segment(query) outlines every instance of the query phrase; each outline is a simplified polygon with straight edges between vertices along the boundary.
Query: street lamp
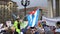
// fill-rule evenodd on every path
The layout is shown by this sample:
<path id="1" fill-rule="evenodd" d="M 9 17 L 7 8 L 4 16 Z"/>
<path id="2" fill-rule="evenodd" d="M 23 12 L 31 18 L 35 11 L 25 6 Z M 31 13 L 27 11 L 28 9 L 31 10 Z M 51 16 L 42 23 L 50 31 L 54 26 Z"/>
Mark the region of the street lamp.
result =
<path id="1" fill-rule="evenodd" d="M 21 5 L 24 6 L 24 12 L 25 10 L 24 15 L 25 17 L 26 15 L 26 8 L 30 3 L 30 1 L 28 0 L 21 0 Z M 26 21 L 26 18 L 25 19 Z"/>

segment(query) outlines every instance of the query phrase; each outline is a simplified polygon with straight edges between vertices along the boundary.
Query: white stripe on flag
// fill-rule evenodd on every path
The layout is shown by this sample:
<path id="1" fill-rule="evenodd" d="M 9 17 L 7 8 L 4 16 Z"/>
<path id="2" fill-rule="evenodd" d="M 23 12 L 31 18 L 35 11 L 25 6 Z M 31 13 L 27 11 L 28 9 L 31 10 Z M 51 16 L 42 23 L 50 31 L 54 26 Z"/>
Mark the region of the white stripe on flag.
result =
<path id="1" fill-rule="evenodd" d="M 37 10 L 34 15 L 34 17 L 32 23 L 32 27 L 36 26 L 35 25 L 37 13 Z"/>

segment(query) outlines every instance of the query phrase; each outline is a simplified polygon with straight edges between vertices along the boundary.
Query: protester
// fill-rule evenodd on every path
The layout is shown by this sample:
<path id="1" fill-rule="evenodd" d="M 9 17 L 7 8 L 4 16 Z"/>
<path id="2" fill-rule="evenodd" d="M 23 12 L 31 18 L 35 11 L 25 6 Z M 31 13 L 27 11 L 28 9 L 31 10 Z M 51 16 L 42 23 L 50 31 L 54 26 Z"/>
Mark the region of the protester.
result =
<path id="1" fill-rule="evenodd" d="M 56 26 L 57 26 L 56 31 L 55 29 L 56 34 L 60 34 L 60 21 L 57 21 Z"/>
<path id="2" fill-rule="evenodd" d="M 50 28 L 53 34 L 54 33 L 55 34 L 55 31 L 56 27 L 54 26 L 50 26 Z"/>
<path id="3" fill-rule="evenodd" d="M 45 33 L 46 34 L 53 34 L 52 30 L 51 30 L 49 25 L 46 24 L 46 21 L 42 21 L 42 25 L 44 29 Z"/>
<path id="4" fill-rule="evenodd" d="M 21 31 L 20 26 L 19 18 L 17 18 L 14 22 L 15 31 L 14 34 L 20 34 Z"/>
<path id="5" fill-rule="evenodd" d="M 8 28 L 4 22 L 0 24 L 1 26 L 0 25 L 1 29 L 0 27 L 0 33 L 7 34 L 11 34 L 8 32 Z"/>
<path id="6" fill-rule="evenodd" d="M 58 29 L 59 27 L 60 29 L 60 21 L 57 21 L 56 25 Z"/>
<path id="7" fill-rule="evenodd" d="M 40 21 L 38 21 L 38 27 L 42 27 L 42 25 Z"/>
<path id="8" fill-rule="evenodd" d="M 43 29 L 46 25 L 47 27 L 46 22 L 46 21 L 42 21 L 42 23 Z"/>
<path id="9" fill-rule="evenodd" d="M 44 29 L 42 25 L 41 21 L 38 21 L 38 26 L 36 27 L 39 33 L 40 34 L 44 34 Z"/>
<path id="10" fill-rule="evenodd" d="M 39 33 L 35 27 L 30 27 L 26 32 L 26 34 L 39 34 Z"/>

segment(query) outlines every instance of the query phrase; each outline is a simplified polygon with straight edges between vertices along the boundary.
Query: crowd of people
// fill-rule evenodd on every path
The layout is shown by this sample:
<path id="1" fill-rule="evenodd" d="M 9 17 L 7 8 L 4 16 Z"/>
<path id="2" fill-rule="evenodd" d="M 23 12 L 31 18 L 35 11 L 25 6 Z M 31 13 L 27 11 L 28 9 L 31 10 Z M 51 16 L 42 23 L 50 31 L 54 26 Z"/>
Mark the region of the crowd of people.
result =
<path id="1" fill-rule="evenodd" d="M 19 19 L 17 19 L 14 21 L 14 24 L 12 24 L 11 26 L 8 27 L 6 24 L 3 24 L 2 22 L 0 26 L 0 34 L 60 34 L 60 21 L 59 21 L 56 23 L 56 27 L 55 26 L 50 26 L 46 24 L 46 21 L 38 21 L 38 23 L 37 26 L 31 27 L 27 25 L 25 28 L 21 28 L 21 23 L 22 23 L 22 20 Z M 24 26 L 24 24 L 22 26 Z M 2 26 L 3 25 L 3 26 Z M 1 26 L 2 26 L 2 27 Z"/>

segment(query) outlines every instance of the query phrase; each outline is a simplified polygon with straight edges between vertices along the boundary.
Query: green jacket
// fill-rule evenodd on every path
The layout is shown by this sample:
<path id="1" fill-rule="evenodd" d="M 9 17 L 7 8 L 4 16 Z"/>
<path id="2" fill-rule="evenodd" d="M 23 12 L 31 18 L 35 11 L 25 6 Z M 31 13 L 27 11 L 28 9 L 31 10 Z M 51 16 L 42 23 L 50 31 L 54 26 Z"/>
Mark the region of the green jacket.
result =
<path id="1" fill-rule="evenodd" d="M 18 28 L 18 24 L 17 26 L 18 22 L 19 21 L 15 21 L 13 26 L 15 27 L 17 33 L 18 31 L 18 34 L 20 34 L 21 30 L 19 29 Z"/>
<path id="2" fill-rule="evenodd" d="M 26 27 L 28 24 L 20 22 L 20 27 L 21 29 L 18 29 L 18 24 L 17 26 L 18 22 L 19 21 L 15 21 L 13 26 L 16 28 L 16 32 L 18 32 L 20 34 L 21 30 L 22 29 Z"/>

